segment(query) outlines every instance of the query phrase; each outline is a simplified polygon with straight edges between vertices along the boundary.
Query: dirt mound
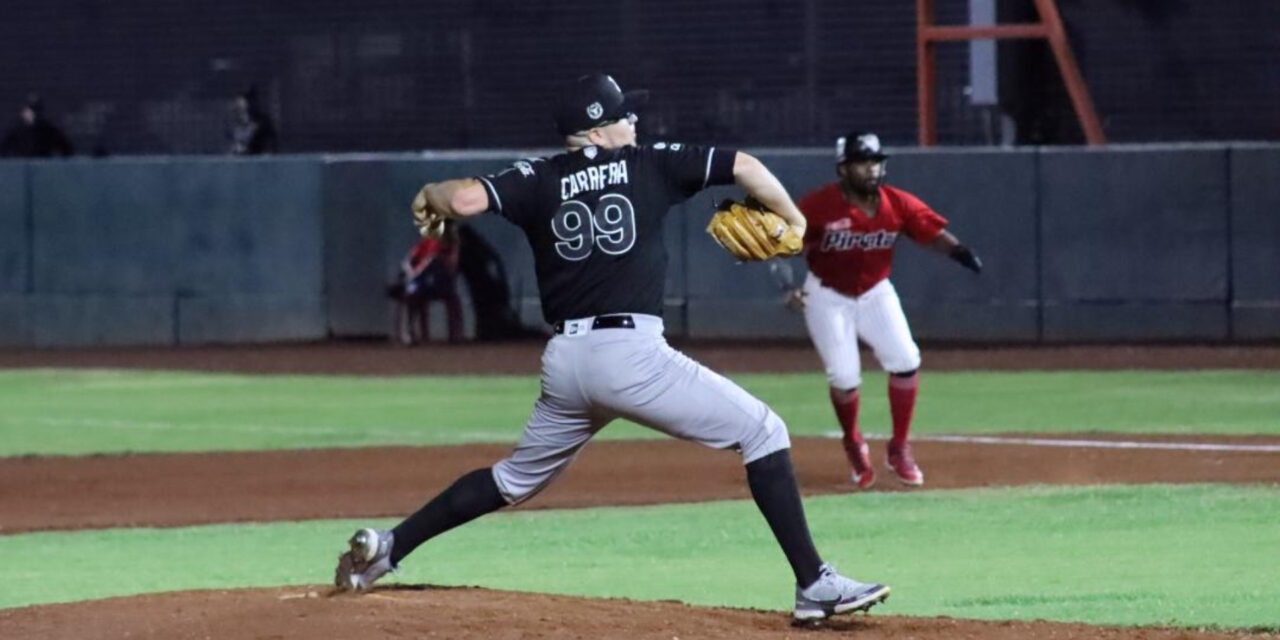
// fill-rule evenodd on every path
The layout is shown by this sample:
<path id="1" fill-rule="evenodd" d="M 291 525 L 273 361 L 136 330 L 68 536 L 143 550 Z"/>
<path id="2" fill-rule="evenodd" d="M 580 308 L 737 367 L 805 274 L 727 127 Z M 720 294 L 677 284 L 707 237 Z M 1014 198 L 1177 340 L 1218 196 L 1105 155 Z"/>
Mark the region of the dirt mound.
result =
<path id="1" fill-rule="evenodd" d="M 406 586 L 380 588 L 364 595 L 331 595 L 328 586 L 263 589 L 189 591 L 0 610 L 0 635 L 9 638 L 40 638 L 46 640 L 216 638 L 220 640 L 347 638 L 446 638 L 455 640 L 542 639 L 644 640 L 703 639 L 813 639 L 855 637 L 859 640 L 966 640 L 1071 640 L 1183 640 L 1238 639 L 1258 636 L 1158 628 L 1105 627 L 1038 621 L 987 621 L 871 615 L 843 616 L 816 628 L 793 628 L 786 612 L 695 607 L 672 601 L 640 602 L 618 599 L 595 599 L 465 588 Z"/>

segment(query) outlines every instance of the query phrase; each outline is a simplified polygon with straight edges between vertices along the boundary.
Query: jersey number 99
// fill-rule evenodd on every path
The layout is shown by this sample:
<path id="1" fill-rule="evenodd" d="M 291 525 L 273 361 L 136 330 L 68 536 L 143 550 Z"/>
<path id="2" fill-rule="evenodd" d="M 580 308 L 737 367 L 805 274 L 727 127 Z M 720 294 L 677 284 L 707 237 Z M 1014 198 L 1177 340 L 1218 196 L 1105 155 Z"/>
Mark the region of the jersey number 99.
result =
<path id="1" fill-rule="evenodd" d="M 571 200 L 563 203 L 551 220 L 552 232 L 560 241 L 555 244 L 556 252 L 567 261 L 579 261 L 587 258 L 596 247 L 608 255 L 619 255 L 627 252 L 634 245 L 636 238 L 635 213 L 631 202 L 625 196 L 618 194 L 606 194 L 601 196 L 594 210 L 581 201 Z"/>

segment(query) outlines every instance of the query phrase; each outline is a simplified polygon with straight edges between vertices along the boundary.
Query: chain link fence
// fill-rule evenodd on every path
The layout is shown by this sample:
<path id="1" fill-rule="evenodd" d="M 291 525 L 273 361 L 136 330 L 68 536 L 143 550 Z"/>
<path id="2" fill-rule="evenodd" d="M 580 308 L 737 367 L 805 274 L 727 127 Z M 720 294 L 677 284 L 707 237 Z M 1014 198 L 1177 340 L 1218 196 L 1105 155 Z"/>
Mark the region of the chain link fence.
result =
<path id="1" fill-rule="evenodd" d="M 7 7 L 0 31 L 0 100 L 16 113 L 27 92 L 40 93 L 52 120 L 64 128 L 81 154 L 225 154 L 233 96 L 253 85 L 277 127 L 284 152 L 336 152 L 468 148 L 544 148 L 558 145 L 549 115 L 557 86 L 583 72 L 608 70 L 627 88 L 649 88 L 654 95 L 640 122 L 641 136 L 759 147 L 826 146 L 841 131 L 873 128 L 890 144 L 913 145 L 916 139 L 915 6 L 906 0 L 701 1 L 459 0 L 454 2 L 193 0 L 50 0 Z M 1059 0 L 1066 25 L 1110 142 L 1280 139 L 1279 3 L 1250 0 Z M 1044 42 L 1001 41 L 995 60 L 1000 95 L 995 103 L 974 99 L 967 42 L 939 45 L 939 137 L 942 144 L 1075 144 L 1083 138 Z M 970 0 L 937 0 L 938 23 L 965 23 Z M 1035 19 L 1030 0 L 1004 0 L 997 4 L 1002 22 Z"/>

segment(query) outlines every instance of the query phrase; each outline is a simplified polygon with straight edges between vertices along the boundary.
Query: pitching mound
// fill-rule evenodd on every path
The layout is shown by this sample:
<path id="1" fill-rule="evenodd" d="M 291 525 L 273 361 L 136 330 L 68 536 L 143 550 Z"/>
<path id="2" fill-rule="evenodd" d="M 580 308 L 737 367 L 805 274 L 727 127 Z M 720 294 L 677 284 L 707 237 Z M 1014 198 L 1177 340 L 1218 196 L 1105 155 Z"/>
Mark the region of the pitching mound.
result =
<path id="1" fill-rule="evenodd" d="M 205 638 L 236 640 L 339 638 L 447 638 L 453 640 L 570 638 L 618 640 L 837 638 L 939 640 L 980 639 L 984 640 L 1089 639 L 1196 640 L 1248 638 L 1247 634 L 1195 632 L 1175 629 L 1106 627 L 1048 622 L 984 621 L 868 615 L 843 616 L 818 628 L 792 628 L 788 613 L 694 607 L 676 601 L 642 602 L 614 599 L 592 599 L 467 588 L 404 586 L 378 589 L 365 595 L 331 595 L 327 587 L 299 587 L 251 590 L 177 592 L 75 603 L 0 610 L 0 630 L 4 637 L 79 640 L 85 637 L 146 639 Z"/>

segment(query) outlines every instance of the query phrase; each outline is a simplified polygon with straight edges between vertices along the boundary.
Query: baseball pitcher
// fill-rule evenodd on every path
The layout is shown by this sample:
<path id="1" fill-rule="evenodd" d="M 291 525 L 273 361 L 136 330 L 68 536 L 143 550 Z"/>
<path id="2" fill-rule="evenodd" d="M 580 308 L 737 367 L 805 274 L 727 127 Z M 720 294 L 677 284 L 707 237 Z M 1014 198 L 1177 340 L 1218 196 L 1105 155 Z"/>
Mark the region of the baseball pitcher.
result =
<path id="1" fill-rule="evenodd" d="M 445 220 L 492 212 L 522 229 L 532 247 L 544 315 L 555 331 L 542 356 L 542 390 L 515 450 L 497 464 L 468 473 L 390 531 L 359 529 L 340 558 L 334 582 L 343 590 L 365 590 L 420 545 L 443 532 L 498 509 L 533 497 L 557 477 L 595 434 L 616 418 L 625 418 L 675 437 L 741 453 L 754 499 L 796 575 L 794 618 L 807 621 L 869 608 L 887 598 L 889 587 L 847 579 L 822 561 L 810 537 L 791 462 L 786 424 L 768 406 L 731 382 L 670 347 L 663 337 L 663 285 L 667 258 L 661 231 L 669 208 L 711 185 L 737 184 L 773 213 L 739 212 L 733 220 L 735 241 L 748 242 L 761 258 L 798 253 L 806 221 L 777 179 L 755 157 L 729 149 L 673 143 L 636 145 L 637 110 L 647 93 L 623 93 L 611 76 L 592 73 L 572 83 L 560 100 L 554 117 L 568 150 L 548 158 L 523 160 L 494 175 L 427 184 L 413 202 L 416 223 L 425 234 L 436 234 Z"/>
<path id="2" fill-rule="evenodd" d="M 922 486 L 925 476 L 913 457 L 908 437 L 919 386 L 920 351 L 911 333 L 898 296 L 889 278 L 896 241 L 902 235 L 946 255 L 977 274 L 983 267 L 978 257 L 946 229 L 947 221 L 914 195 L 884 183 L 886 155 L 875 133 L 854 133 L 838 138 L 836 146 L 836 172 L 839 179 L 808 194 L 798 203 L 808 222 L 804 243 L 809 273 L 802 287 L 792 293 L 790 306 L 803 307 L 808 332 L 823 362 L 830 388 L 830 398 L 843 433 L 844 450 L 852 468 L 851 479 L 858 488 L 870 488 L 876 481 L 867 446 L 857 426 L 861 369 L 858 339 L 866 343 L 889 376 L 888 392 L 893 434 L 887 446 L 887 466 L 904 485 Z"/>

